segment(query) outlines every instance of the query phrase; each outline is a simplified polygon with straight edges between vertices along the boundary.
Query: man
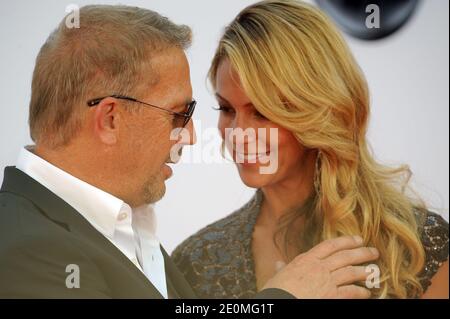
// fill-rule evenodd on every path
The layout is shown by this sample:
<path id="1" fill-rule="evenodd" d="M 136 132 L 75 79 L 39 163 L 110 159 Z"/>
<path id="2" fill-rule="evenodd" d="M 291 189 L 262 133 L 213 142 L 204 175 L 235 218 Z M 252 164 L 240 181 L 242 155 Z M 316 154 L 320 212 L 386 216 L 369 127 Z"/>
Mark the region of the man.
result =
<path id="1" fill-rule="evenodd" d="M 176 25 L 153 11 L 125 6 L 87 6 L 80 9 L 80 29 L 66 28 L 65 18 L 39 51 L 33 76 L 29 120 L 31 136 L 36 145 L 22 149 L 16 167 L 6 167 L 0 195 L 0 297 L 7 298 L 195 298 L 192 290 L 159 243 L 154 232 L 155 218 L 151 205 L 165 194 L 165 181 L 172 173 L 169 163 L 171 150 L 175 144 L 191 145 L 196 141 L 191 117 L 195 106 L 192 96 L 188 64 L 184 51 L 190 45 L 191 33 L 189 27 Z M 363 267 L 351 266 L 377 259 L 377 255 L 365 248 L 359 238 L 345 237 L 323 243 L 297 258 L 274 277 L 257 297 L 347 297 L 364 298 L 370 295 L 369 290 L 352 284 L 366 277 Z M 185 128 L 189 133 L 189 141 L 170 140 L 171 132 Z"/>

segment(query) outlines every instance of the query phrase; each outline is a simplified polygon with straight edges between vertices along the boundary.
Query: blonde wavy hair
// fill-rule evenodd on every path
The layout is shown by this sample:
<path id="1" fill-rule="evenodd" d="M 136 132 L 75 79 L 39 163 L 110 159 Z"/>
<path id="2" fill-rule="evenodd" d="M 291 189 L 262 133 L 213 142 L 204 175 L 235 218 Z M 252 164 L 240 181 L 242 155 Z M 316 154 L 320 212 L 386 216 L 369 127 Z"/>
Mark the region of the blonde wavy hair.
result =
<path id="1" fill-rule="evenodd" d="M 324 240 L 343 235 L 362 235 L 366 244 L 378 248 L 381 257 L 377 262 L 380 269 L 380 288 L 372 291 L 373 297 L 384 298 L 402 298 L 419 296 L 422 292 L 419 275 L 424 265 L 424 252 L 419 233 L 420 216 L 424 215 L 425 205 L 406 193 L 410 172 L 408 167 L 390 168 L 380 164 L 375 160 L 366 140 L 369 114 L 369 94 L 366 80 L 343 38 L 329 18 L 314 6 L 295 0 L 270 0 L 256 3 L 244 9 L 226 28 L 213 59 L 209 74 L 210 81 L 215 89 L 217 71 L 222 59 L 228 59 L 239 76 L 244 90 L 259 112 L 273 122 L 291 131 L 303 146 L 318 150 L 318 167 L 316 171 L 317 191 L 306 220 L 304 235 L 295 234 L 300 252 Z M 301 215 L 297 212 L 281 225 L 288 235 L 293 220 Z"/>

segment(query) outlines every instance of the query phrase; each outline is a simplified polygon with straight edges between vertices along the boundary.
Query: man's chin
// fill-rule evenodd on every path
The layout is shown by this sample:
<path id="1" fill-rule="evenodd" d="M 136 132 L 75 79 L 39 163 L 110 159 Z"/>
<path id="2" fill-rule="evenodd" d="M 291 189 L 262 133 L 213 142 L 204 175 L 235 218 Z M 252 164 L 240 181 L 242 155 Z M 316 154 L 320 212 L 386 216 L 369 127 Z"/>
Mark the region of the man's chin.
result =
<path id="1" fill-rule="evenodd" d="M 163 198 L 166 192 L 166 187 L 165 182 L 163 178 L 158 178 L 158 180 L 153 179 L 153 180 L 148 182 L 147 186 L 145 189 L 145 203 L 148 204 L 153 204 L 157 202 Z"/>
<path id="2" fill-rule="evenodd" d="M 147 199 L 146 202 L 148 204 L 153 204 L 159 201 L 164 197 L 166 190 L 165 185 L 162 189 L 157 192 L 152 193 Z"/>

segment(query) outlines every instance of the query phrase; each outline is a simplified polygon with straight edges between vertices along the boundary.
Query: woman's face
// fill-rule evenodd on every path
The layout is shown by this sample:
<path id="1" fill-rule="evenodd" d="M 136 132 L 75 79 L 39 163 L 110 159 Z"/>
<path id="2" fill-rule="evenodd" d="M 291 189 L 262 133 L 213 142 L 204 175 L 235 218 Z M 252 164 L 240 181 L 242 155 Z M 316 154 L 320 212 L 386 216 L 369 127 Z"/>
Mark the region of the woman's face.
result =
<path id="1" fill-rule="evenodd" d="M 219 65 L 216 80 L 216 96 L 220 111 L 218 126 L 227 148 L 237 166 L 241 179 L 248 187 L 261 188 L 279 183 L 293 178 L 298 179 L 306 174 L 305 169 L 312 167 L 306 163 L 311 159 L 310 152 L 298 142 L 292 133 L 267 119 L 258 112 L 241 87 L 239 76 L 234 70 L 228 59 L 224 59 Z M 237 128 L 248 134 L 239 136 Z M 234 132 L 236 138 L 232 138 L 230 132 Z"/>

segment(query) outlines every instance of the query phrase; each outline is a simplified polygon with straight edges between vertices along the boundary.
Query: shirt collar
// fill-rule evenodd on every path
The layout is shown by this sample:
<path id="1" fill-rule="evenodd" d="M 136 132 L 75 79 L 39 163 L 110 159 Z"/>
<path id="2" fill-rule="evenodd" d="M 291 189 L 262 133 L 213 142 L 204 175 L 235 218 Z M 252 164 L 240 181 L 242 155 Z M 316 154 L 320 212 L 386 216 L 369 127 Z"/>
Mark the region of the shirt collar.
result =
<path id="1" fill-rule="evenodd" d="M 76 210 L 101 233 L 108 238 L 112 238 L 115 230 L 117 221 L 120 217 L 120 214 L 127 213 L 129 217 L 127 219 L 131 226 L 131 207 L 123 201 L 116 197 L 71 175 L 34 154 L 32 145 L 21 150 L 17 163 L 16 168 L 22 171 L 47 188 L 70 205 Z"/>

